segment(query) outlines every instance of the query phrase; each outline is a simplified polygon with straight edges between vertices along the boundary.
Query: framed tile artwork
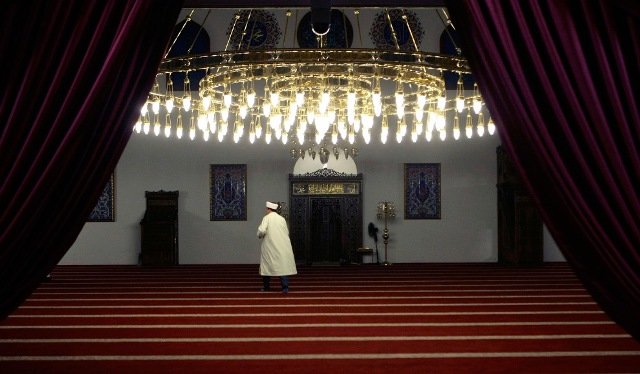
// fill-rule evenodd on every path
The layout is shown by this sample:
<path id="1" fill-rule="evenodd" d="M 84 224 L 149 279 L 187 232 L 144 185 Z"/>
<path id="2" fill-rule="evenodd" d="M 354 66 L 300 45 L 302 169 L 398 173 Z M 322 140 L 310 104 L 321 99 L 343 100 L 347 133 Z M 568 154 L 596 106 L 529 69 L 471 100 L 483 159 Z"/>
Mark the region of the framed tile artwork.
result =
<path id="1" fill-rule="evenodd" d="M 404 165 L 404 179 L 405 219 L 441 219 L 441 186 L 440 163 L 409 163 Z"/>
<path id="2" fill-rule="evenodd" d="M 247 169 L 245 164 L 237 164 L 210 165 L 210 221 L 246 221 L 247 217 L 246 200 L 247 202 L 246 193 Z"/>
<path id="3" fill-rule="evenodd" d="M 115 178 L 113 173 L 112 173 L 99 198 L 94 208 L 88 217 L 87 222 L 115 222 Z"/>

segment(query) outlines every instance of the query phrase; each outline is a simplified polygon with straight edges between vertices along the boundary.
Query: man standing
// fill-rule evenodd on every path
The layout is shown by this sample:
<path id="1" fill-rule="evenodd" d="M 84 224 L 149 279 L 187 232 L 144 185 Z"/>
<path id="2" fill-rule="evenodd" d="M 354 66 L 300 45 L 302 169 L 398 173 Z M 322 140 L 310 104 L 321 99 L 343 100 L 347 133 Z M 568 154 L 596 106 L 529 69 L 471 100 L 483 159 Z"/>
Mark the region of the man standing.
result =
<path id="1" fill-rule="evenodd" d="M 263 291 L 268 291 L 270 288 L 270 282 L 271 276 L 279 276 L 281 283 L 283 293 L 288 293 L 288 276 L 297 274 L 294 256 L 290 239 L 286 220 L 276 212 L 278 208 L 278 204 L 266 201 L 266 213 L 258 229 L 257 236 L 262 239 L 261 248 L 260 273 L 263 279 Z"/>

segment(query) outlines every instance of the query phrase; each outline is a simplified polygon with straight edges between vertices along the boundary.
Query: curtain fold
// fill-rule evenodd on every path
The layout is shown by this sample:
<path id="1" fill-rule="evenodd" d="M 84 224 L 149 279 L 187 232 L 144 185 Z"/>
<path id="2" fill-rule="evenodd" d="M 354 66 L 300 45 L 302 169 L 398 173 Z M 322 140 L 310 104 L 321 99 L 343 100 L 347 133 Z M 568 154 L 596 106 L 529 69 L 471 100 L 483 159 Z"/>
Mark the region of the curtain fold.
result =
<path id="1" fill-rule="evenodd" d="M 3 71 L 3 94 L 0 100 L 0 150 L 3 160 L 0 166 L 0 317 L 6 317 L 33 291 L 59 261 L 76 239 L 127 143 L 134 122 L 150 88 L 182 5 L 182 0 L 157 1 L 143 0 L 97 2 L 81 0 L 59 2 L 11 2 L 4 6 L 3 22 L 0 26 L 0 54 L 8 65 Z"/>
<path id="2" fill-rule="evenodd" d="M 640 207 L 640 101 L 636 85 L 640 80 L 640 3 L 625 1 L 495 0 L 448 0 L 447 5 L 462 42 L 462 47 L 507 151 L 529 191 L 537 203 L 544 221 L 563 254 L 594 298 L 607 313 L 636 339 L 640 339 Z"/>

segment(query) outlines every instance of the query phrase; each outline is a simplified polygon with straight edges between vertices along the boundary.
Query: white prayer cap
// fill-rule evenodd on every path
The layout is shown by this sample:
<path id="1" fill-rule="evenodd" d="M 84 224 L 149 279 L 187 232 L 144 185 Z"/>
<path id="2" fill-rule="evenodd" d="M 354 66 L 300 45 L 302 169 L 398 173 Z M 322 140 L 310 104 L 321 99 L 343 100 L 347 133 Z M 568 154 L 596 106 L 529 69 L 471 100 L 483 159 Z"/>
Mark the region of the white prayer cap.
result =
<path id="1" fill-rule="evenodd" d="M 267 201 L 266 203 L 266 207 L 273 210 L 277 210 L 278 206 L 278 204 Z"/>

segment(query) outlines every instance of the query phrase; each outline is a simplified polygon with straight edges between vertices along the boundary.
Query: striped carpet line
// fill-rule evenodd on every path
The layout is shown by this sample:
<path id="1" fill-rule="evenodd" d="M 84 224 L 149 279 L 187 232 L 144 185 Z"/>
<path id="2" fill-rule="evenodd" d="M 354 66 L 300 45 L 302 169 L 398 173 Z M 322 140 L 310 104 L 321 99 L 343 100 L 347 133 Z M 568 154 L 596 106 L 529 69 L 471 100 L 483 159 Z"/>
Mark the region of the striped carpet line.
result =
<path id="1" fill-rule="evenodd" d="M 326 303 L 318 304 L 242 304 L 208 305 L 178 305 L 174 304 L 166 305 L 151 305 L 143 304 L 137 305 L 133 304 L 123 305 L 80 305 L 76 306 L 62 305 L 51 305 L 43 306 L 23 305 L 18 309 L 74 309 L 78 308 L 87 309 L 105 308 L 116 309 L 143 308 L 224 308 L 253 308 L 257 307 L 266 308 L 289 308 L 310 307 L 314 308 L 331 307 L 417 307 L 426 306 L 430 307 L 491 306 L 539 306 L 562 305 L 568 305 L 597 306 L 596 302 L 538 302 L 534 303 L 418 303 L 365 304 L 330 304 Z M 89 299 L 93 301 L 97 299 Z"/>
<path id="2" fill-rule="evenodd" d="M 393 299 L 455 299 L 512 299 L 516 298 L 521 299 L 544 299 L 557 298 L 561 299 L 570 298 L 579 298 L 590 299 L 589 295 L 495 295 L 449 296 L 445 295 L 431 296 L 332 296 L 310 297 L 296 295 L 294 299 L 291 294 L 282 296 L 294 300 L 312 300 L 320 298 L 324 300 L 378 300 L 382 299 L 386 300 Z M 177 298 L 169 297 L 145 297 L 144 300 L 189 300 L 212 301 L 237 300 L 247 300 L 247 298 L 241 297 L 228 297 L 224 298 L 218 297 L 181 297 Z M 64 298 L 65 301 L 94 301 L 96 300 L 125 301 L 142 300 L 139 298 L 128 297 L 112 298 L 105 298 L 97 297 L 95 298 Z M 254 297 L 250 299 L 254 301 L 261 300 L 273 300 L 273 297 Z M 46 301 L 55 301 L 61 299 L 49 298 L 38 298 L 31 300 Z M 219 292 L 218 294 L 238 294 L 238 292 Z M 280 293 L 272 293 L 273 296 L 280 297 Z M 338 292 L 332 292 L 333 295 Z M 92 295 L 91 292 L 86 294 Z"/>
<path id="3" fill-rule="evenodd" d="M 386 312 L 364 313 L 184 313 L 174 314 L 170 313 L 164 314 L 117 314 L 113 313 L 105 314 L 34 314 L 24 315 L 16 314 L 7 318 L 83 318 L 87 317 L 96 318 L 160 317 L 199 317 L 203 318 L 212 317 L 288 317 L 292 316 L 297 317 L 332 316 L 338 317 L 343 316 L 353 316 L 357 317 L 374 316 L 474 316 L 497 315 L 566 315 L 583 314 L 606 315 L 601 311 L 593 311 L 572 310 L 568 311 L 515 311 L 511 312 L 505 311 L 477 312 Z"/>
<path id="4" fill-rule="evenodd" d="M 56 338 L 40 339 L 0 339 L 0 344 L 22 343 L 31 344 L 98 343 L 232 343 L 255 342 L 314 342 L 321 341 L 325 342 L 360 341 L 445 341 L 496 340 L 546 340 L 569 339 L 611 339 L 628 338 L 627 334 L 558 334 L 556 335 L 472 335 L 454 336 L 450 335 L 444 336 L 350 336 L 300 337 L 280 337 L 216 338 L 76 338 L 60 339 Z"/>
<path id="5" fill-rule="evenodd" d="M 534 357 L 548 358 L 557 357 L 632 356 L 640 356 L 640 351 L 550 351 L 548 352 L 455 352 L 433 353 L 383 353 L 367 354 L 363 353 L 353 354 L 315 354 L 255 355 L 112 355 L 58 356 L 0 356 L 0 361 L 181 361 L 222 360 L 226 361 L 267 360 L 343 360 L 347 359 L 374 360 L 405 359 L 463 358 L 511 358 Z"/>
<path id="6" fill-rule="evenodd" d="M 342 281 L 359 282 L 382 281 L 383 279 L 428 281 L 433 282 L 470 282 L 474 281 L 485 282 L 491 281 L 498 282 L 504 281 L 521 282 L 552 281 L 580 282 L 574 275 L 549 275 L 535 274 L 507 275 L 453 275 L 449 276 L 444 273 L 440 275 L 417 275 L 371 274 L 364 276 L 355 276 L 338 273 L 330 275 L 319 276 L 299 274 L 294 277 L 310 282 L 319 282 L 328 281 L 337 282 Z M 195 282 L 225 281 L 231 279 L 236 279 L 240 281 L 249 281 L 261 277 L 257 272 L 250 275 L 235 276 L 231 275 L 213 276 L 195 276 L 186 274 L 171 276 L 164 276 L 160 274 L 140 274 L 139 276 L 125 275 L 120 276 L 100 275 L 89 277 L 66 276 L 53 273 L 51 277 L 60 282 L 118 282 L 123 282 L 143 280 L 150 282 L 156 282 L 161 281 L 172 282 L 176 281 Z M 326 276 L 331 276 L 330 280 Z"/>
<path id="7" fill-rule="evenodd" d="M 548 321 L 542 322 L 532 321 L 528 322 L 522 321 L 517 322 L 432 322 L 398 323 L 304 323 L 292 324 L 288 323 L 278 324 L 175 324 L 142 324 L 86 325 L 21 325 L 17 326 L 7 325 L 0 326 L 0 330 L 25 329 L 172 329 L 177 328 L 222 329 L 240 329 L 305 328 L 366 327 L 466 327 L 489 326 L 553 326 L 586 325 L 614 325 L 613 321 Z"/>
<path id="8" fill-rule="evenodd" d="M 415 294 L 416 292 L 437 294 L 442 293 L 499 293 L 516 292 L 524 294 L 534 292 L 538 293 L 545 292 L 568 292 L 575 291 L 574 293 L 557 295 L 561 297 L 570 296 L 584 296 L 588 295 L 584 290 L 576 289 L 544 289 L 518 290 L 502 289 L 489 290 L 485 289 L 479 290 L 466 290 L 462 289 L 452 290 L 426 290 L 416 286 L 407 286 L 402 290 L 384 289 L 384 286 L 377 289 L 369 290 L 351 286 L 349 291 L 335 290 L 336 286 L 330 292 L 335 293 L 378 293 L 382 292 L 389 293 L 406 293 Z M 81 291 L 47 292 L 34 292 L 31 296 L 48 295 L 93 295 L 98 291 L 104 295 L 116 295 L 125 292 L 128 294 L 142 294 L 146 295 L 151 294 L 174 294 L 178 292 L 181 294 L 213 294 L 247 292 L 239 287 L 230 287 L 207 287 L 211 289 L 235 289 L 235 291 L 218 291 L 214 290 L 186 291 L 182 291 L 178 288 L 166 291 L 160 290 L 134 291 L 126 290 L 116 291 L 112 290 L 108 291 L 101 290 Z M 326 290 L 307 290 L 302 287 L 296 287 L 296 293 L 326 293 Z M 546 293 L 545 297 L 550 295 Z M 257 292 L 253 290 L 249 292 Z"/>
<path id="9" fill-rule="evenodd" d="M 115 286 L 113 282 L 79 283 L 73 282 L 73 286 L 55 286 L 49 287 L 45 285 L 38 288 L 38 292 L 45 290 L 93 288 L 107 287 L 110 288 L 123 288 L 130 289 L 145 288 L 157 285 L 156 287 L 169 289 L 176 288 L 189 288 L 214 287 L 211 282 L 177 282 L 142 282 L 145 286 L 125 284 Z M 576 282 L 566 283 L 551 282 L 541 283 L 513 284 L 498 283 L 492 284 L 478 284 L 474 282 L 473 284 L 462 284 L 458 283 L 444 284 L 428 284 L 429 287 L 437 288 L 452 287 L 472 288 L 485 287 L 496 287 L 500 288 L 511 287 L 546 287 L 550 286 L 565 287 L 582 290 L 585 289 Z M 367 283 L 366 285 L 351 284 L 352 287 L 363 287 L 365 288 L 375 286 L 385 285 L 389 283 L 405 283 L 390 280 L 380 284 Z M 256 284 L 257 280 L 255 279 L 251 281 L 241 281 L 215 282 L 215 284 L 246 284 L 251 285 Z M 296 284 L 296 286 L 300 286 L 309 287 L 313 284 L 307 282 Z M 317 284 L 321 286 L 326 284 L 326 282 Z M 421 281 L 417 281 L 413 284 L 419 284 Z"/>

